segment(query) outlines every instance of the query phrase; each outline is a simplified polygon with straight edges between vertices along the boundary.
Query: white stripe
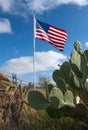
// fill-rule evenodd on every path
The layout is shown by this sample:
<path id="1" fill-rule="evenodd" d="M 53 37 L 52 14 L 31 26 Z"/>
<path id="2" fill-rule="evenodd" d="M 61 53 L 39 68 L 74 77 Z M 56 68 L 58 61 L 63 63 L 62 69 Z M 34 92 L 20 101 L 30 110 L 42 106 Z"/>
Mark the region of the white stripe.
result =
<path id="1" fill-rule="evenodd" d="M 61 44 L 65 44 L 65 42 L 58 40 L 57 40 L 50 38 L 50 40 L 57 43 L 58 44 L 63 43 Z"/>
<path id="2" fill-rule="evenodd" d="M 36 37 L 38 35 L 49 38 L 47 34 L 46 33 L 36 32 Z"/>
<path id="3" fill-rule="evenodd" d="M 38 36 L 37 34 L 36 38 L 42 39 L 47 41 L 50 42 L 52 42 L 47 38 L 42 36 Z"/>
<path id="4" fill-rule="evenodd" d="M 42 33 L 38 33 L 40 32 L 36 33 L 36 37 L 41 37 L 42 38 L 49 39 L 49 41 L 57 42 L 60 43 L 65 44 L 65 42 L 64 41 L 60 41 L 58 38 L 58 40 L 51 38 L 49 38 L 46 34 Z"/>
<path id="5" fill-rule="evenodd" d="M 52 45 L 64 47 L 64 44 L 54 44 Z"/>
<path id="6" fill-rule="evenodd" d="M 53 36 L 55 35 L 48 34 L 48 36 L 52 36 L 49 38 L 53 37 L 51 38 L 55 38 L 56 41 L 56 39 L 59 40 L 64 40 L 62 41 L 66 42 L 66 39 L 59 37 Z"/>
<path id="7" fill-rule="evenodd" d="M 55 28 L 50 26 L 50 28 L 48 28 L 57 32 L 62 33 L 62 34 L 67 36 L 68 37 L 67 33 L 56 29 Z"/>
<path id="8" fill-rule="evenodd" d="M 59 42 L 64 44 L 66 41 L 67 40 L 63 41 L 60 41 L 58 38 L 58 40 L 51 38 L 48 37 L 47 34 L 42 32 L 43 33 L 39 32 L 36 32 L 36 38 L 39 37 L 47 39 L 49 41 L 58 42 L 59 44 Z M 62 38 L 62 40 L 63 40 L 63 39 Z"/>
<path id="9" fill-rule="evenodd" d="M 58 36 L 59 37 L 64 37 L 62 38 L 67 39 L 67 37 L 62 34 L 62 35 L 58 33 L 53 32 L 52 30 L 48 30 L 48 32 L 52 34 L 54 37 L 54 34 Z"/>
<path id="10" fill-rule="evenodd" d="M 64 50 L 64 48 L 56 47 L 56 48 L 60 50 Z"/>
<path id="11" fill-rule="evenodd" d="M 36 33 L 40 33 L 38 32 L 43 33 L 47 34 L 44 30 L 40 29 L 36 29 Z"/>
<path id="12" fill-rule="evenodd" d="M 52 45 L 57 46 L 55 45 L 59 46 L 64 47 L 64 44 L 54 43 L 54 42 L 50 40 L 45 37 L 39 36 L 35 37 L 41 39 L 48 41 L 46 42 L 50 42 Z"/>
<path id="13" fill-rule="evenodd" d="M 46 41 L 50 43 L 57 48 L 63 50 L 64 46 L 64 44 L 58 44 L 54 43 L 48 39 L 44 37 L 40 36 L 37 35 L 36 38 Z M 60 48 L 60 46 L 61 46 L 61 47 Z"/>
<path id="14" fill-rule="evenodd" d="M 59 39 L 64 40 L 66 43 L 67 37 L 64 36 L 59 34 L 58 34 L 49 30 L 50 33 L 52 33 L 52 34 L 50 34 L 48 33 L 48 34 L 44 30 L 38 29 L 36 31 L 37 34 L 40 33 L 40 34 L 45 34 L 47 37 L 48 35 L 54 38 L 57 38 L 58 39 L 59 36 Z M 53 35 L 52 34 L 56 34 L 58 37 L 55 36 Z M 63 38 L 60 38 L 61 35 Z M 64 39 L 65 38 L 65 39 Z"/>

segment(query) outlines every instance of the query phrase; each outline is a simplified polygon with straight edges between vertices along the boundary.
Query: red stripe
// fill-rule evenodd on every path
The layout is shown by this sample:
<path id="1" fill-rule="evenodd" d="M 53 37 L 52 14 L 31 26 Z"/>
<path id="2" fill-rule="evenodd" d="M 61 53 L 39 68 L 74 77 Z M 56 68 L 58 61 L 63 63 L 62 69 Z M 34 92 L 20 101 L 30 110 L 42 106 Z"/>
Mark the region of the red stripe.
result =
<path id="1" fill-rule="evenodd" d="M 60 41 L 64 43 L 67 41 L 59 37 L 58 39 L 56 38 L 51 37 L 53 36 L 49 36 L 49 38 L 55 41 L 55 40 Z"/>
<path id="2" fill-rule="evenodd" d="M 67 33 L 59 31 L 60 30 L 56 31 L 58 30 L 52 30 L 54 29 L 50 27 L 48 31 L 49 33 L 49 31 L 54 34 L 56 33 L 56 35 L 59 35 L 60 37 L 60 35 L 66 38 L 66 40 L 68 36 Z"/>
<path id="3" fill-rule="evenodd" d="M 52 35 L 54 38 L 54 36 L 58 38 L 59 37 L 63 38 L 63 39 L 67 40 L 67 37 L 58 33 L 49 31 L 48 34 Z"/>
<path id="4" fill-rule="evenodd" d="M 52 44 L 56 46 L 59 46 L 64 47 L 64 44 L 52 42 L 49 42 Z"/>
<path id="5" fill-rule="evenodd" d="M 63 33 L 59 33 L 59 32 L 55 31 L 52 30 L 52 29 L 50 29 L 51 32 L 46 33 L 44 30 L 41 29 L 36 29 L 36 36 L 35 36 L 37 39 L 45 41 L 51 44 L 51 45 L 53 45 L 55 48 L 59 49 L 60 51 L 63 51 L 64 50 L 64 45 L 67 39 L 67 35 L 65 35 Z M 61 29 L 59 31 L 63 31 L 64 33 L 67 33 Z M 54 27 L 55 29 L 58 29 Z M 53 26 L 52 26 L 53 27 Z"/>
<path id="6" fill-rule="evenodd" d="M 65 32 L 59 31 L 61 30 L 56 30 L 55 28 L 49 27 L 49 31 L 50 29 L 51 31 L 64 36 L 67 37 L 68 37 L 67 33 Z"/>
<path id="7" fill-rule="evenodd" d="M 52 42 L 47 40 L 43 37 L 38 38 L 40 37 L 36 37 L 37 39 L 45 41 L 51 44 L 52 46 L 53 44 L 55 48 L 56 47 L 58 49 L 63 51 L 64 47 L 65 46 L 60 46 L 62 45 L 53 43 Z"/>
<path id="8" fill-rule="evenodd" d="M 35 37 L 39 36 L 48 38 L 48 37 L 47 33 L 43 31 L 38 29 L 37 31 L 36 29 L 36 36 Z"/>
<path id="9" fill-rule="evenodd" d="M 56 38 L 56 36 L 54 39 L 54 35 L 51 35 L 51 36 L 45 32 L 41 30 L 37 29 L 39 30 L 36 30 L 36 35 L 43 37 L 49 38 L 50 40 L 55 41 L 57 40 L 57 42 L 65 43 L 66 41 L 66 39 L 64 39 L 61 37 Z"/>
<path id="10" fill-rule="evenodd" d="M 60 28 L 58 28 L 54 26 L 51 25 L 50 27 L 52 27 L 52 28 L 65 33 L 67 34 L 66 31 Z"/>
<path id="11" fill-rule="evenodd" d="M 37 39 L 45 41 L 49 43 L 51 42 L 43 37 L 36 37 Z"/>
<path id="12" fill-rule="evenodd" d="M 63 51 L 64 50 L 64 46 L 56 45 L 49 42 L 49 43 L 58 49 Z"/>
<path id="13" fill-rule="evenodd" d="M 48 37 L 45 35 L 41 34 L 37 34 L 36 37 L 37 38 L 41 39 L 40 38 L 44 39 L 48 41 L 51 41 L 51 43 L 62 44 L 63 44 L 64 46 L 65 42 L 61 40 L 56 40 L 52 38 Z"/>

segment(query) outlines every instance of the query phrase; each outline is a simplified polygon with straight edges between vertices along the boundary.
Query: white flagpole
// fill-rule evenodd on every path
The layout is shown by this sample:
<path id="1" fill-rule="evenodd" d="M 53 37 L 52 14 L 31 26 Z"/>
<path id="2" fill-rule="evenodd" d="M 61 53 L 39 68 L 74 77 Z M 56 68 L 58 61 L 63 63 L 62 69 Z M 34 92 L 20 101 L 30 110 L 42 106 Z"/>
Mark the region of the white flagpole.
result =
<path id="1" fill-rule="evenodd" d="M 34 76 L 34 91 L 36 88 L 36 75 L 35 62 L 35 37 L 36 33 L 35 35 L 36 31 L 36 24 L 35 13 L 34 16 L 34 41 L 32 42 L 34 42 L 33 46 L 34 52 L 33 60 L 33 64 Z"/>

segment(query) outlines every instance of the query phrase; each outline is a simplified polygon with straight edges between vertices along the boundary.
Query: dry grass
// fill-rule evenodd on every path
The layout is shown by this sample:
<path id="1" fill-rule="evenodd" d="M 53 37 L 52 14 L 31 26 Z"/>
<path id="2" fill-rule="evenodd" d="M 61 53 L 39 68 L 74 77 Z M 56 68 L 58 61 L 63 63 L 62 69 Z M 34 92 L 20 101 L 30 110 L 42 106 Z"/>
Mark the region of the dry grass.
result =
<path id="1" fill-rule="evenodd" d="M 35 91 L 36 90 L 37 91 L 41 92 L 45 97 L 46 94 L 45 89 L 42 87 L 36 87 Z M 32 90 L 34 90 L 34 89 L 35 88 L 30 88 L 29 91 Z"/>
<path id="2" fill-rule="evenodd" d="M 22 109 L 19 121 L 19 125 L 16 127 L 18 128 L 13 130 L 19 130 L 17 129 L 22 130 L 23 130 L 22 127 L 23 127 L 23 123 L 25 123 L 25 121 L 26 123 L 30 122 L 29 124 L 32 124 L 30 125 L 31 129 L 32 130 L 32 128 L 34 128 L 33 130 L 38 129 L 39 125 L 43 123 L 43 118 L 46 118 L 44 117 L 45 115 L 45 111 L 42 111 L 42 113 L 33 109 L 26 105 L 24 105 Z M 2 107 L 0 110 L 0 130 L 12 130 L 14 129 L 10 127 L 12 127 L 10 124 L 10 117 L 7 116 L 6 119 L 5 123 L 2 119 L 3 115 L 3 113 L 4 109 Z M 14 86 L 14 83 L 13 85 L 11 81 L 10 83 L 10 81 L 4 74 L 0 73 L 0 84 L 2 89 L 7 88 L 7 86 Z M 0 106 L 1 106 L 6 103 L 7 98 L 5 94 L 7 91 L 7 89 L 5 89 L 5 93 L 1 93 L 3 92 L 0 93 L 4 95 L 0 97 Z M 45 96 L 45 89 L 43 88 L 36 88 L 36 90 L 40 92 Z M 19 94 L 18 90 L 19 91 L 17 88 L 18 91 L 17 91 L 18 93 L 16 93 L 16 90 L 14 95 L 13 97 L 15 100 L 16 102 L 16 99 L 19 99 Z M 31 87 L 29 91 L 31 90 L 35 90 L 32 88 Z M 26 121 L 27 121 L 29 122 L 27 122 Z"/>

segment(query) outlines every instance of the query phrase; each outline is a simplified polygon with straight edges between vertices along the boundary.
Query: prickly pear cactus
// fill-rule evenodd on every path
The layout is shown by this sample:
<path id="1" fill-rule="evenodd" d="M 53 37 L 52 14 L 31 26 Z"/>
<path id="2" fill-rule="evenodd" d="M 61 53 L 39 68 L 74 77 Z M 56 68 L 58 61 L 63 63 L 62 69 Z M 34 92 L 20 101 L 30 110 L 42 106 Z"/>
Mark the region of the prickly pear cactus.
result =
<path id="1" fill-rule="evenodd" d="M 60 67 L 60 69 L 54 71 L 52 75 L 54 82 L 55 80 L 56 85 L 57 86 L 55 86 L 51 84 L 49 85 L 45 84 L 46 96 L 42 95 L 40 92 L 34 91 L 29 91 L 28 97 L 28 101 L 29 105 L 35 109 L 39 109 L 39 110 L 43 109 L 47 112 L 50 117 L 55 118 L 59 118 L 62 116 L 74 116 L 74 110 L 76 110 L 76 98 L 75 100 L 76 95 L 78 95 L 83 103 L 84 103 L 87 108 L 88 106 L 88 90 L 86 82 L 88 77 L 88 51 L 83 51 L 81 44 L 79 41 L 75 41 L 77 42 L 74 42 L 74 46 L 75 50 L 73 50 L 70 56 L 70 57 L 69 61 L 64 62 Z"/>
<path id="2" fill-rule="evenodd" d="M 73 108 L 74 108 L 74 98 L 73 93 L 69 90 L 68 90 L 63 94 L 62 90 L 58 87 L 52 87 L 51 91 L 49 91 L 49 100 L 48 102 L 47 98 L 44 97 L 43 94 L 39 93 L 41 92 L 35 91 L 29 91 L 28 98 L 29 105 L 33 108 L 37 110 L 40 110 L 45 109 L 48 114 L 53 118 L 59 118 L 61 116 L 61 112 L 65 109 L 65 106 L 67 109 L 67 106 Z M 60 109 L 62 108 L 64 107 L 64 109 Z M 64 113 L 65 115 L 65 112 Z M 69 112 L 68 113 L 69 115 Z"/>
<path id="3" fill-rule="evenodd" d="M 81 55 L 83 55 L 84 52 L 83 51 L 81 43 L 79 41 L 75 41 L 77 42 L 74 42 L 74 47 L 77 52 Z"/>
<path id="4" fill-rule="evenodd" d="M 88 108 L 88 103 L 87 98 L 88 100 L 88 94 L 86 86 L 86 82 L 88 77 L 88 50 L 84 51 L 83 50 L 81 46 L 81 43 L 77 41 L 77 42 L 74 43 L 75 50 L 71 53 L 70 59 L 69 62 L 71 66 L 73 73 L 74 77 L 73 75 L 74 79 L 73 80 L 75 84 L 76 87 L 77 85 L 77 89 L 78 88 L 76 92 L 79 96 L 81 98 L 82 102 L 84 102 L 87 106 Z M 71 83 L 70 86 L 72 87 Z"/>
<path id="5" fill-rule="evenodd" d="M 37 91 L 30 91 L 28 95 L 28 99 L 29 105 L 35 109 L 39 110 L 46 109 L 49 105 L 49 103 L 45 98 L 42 93 L 41 93 Z"/>

